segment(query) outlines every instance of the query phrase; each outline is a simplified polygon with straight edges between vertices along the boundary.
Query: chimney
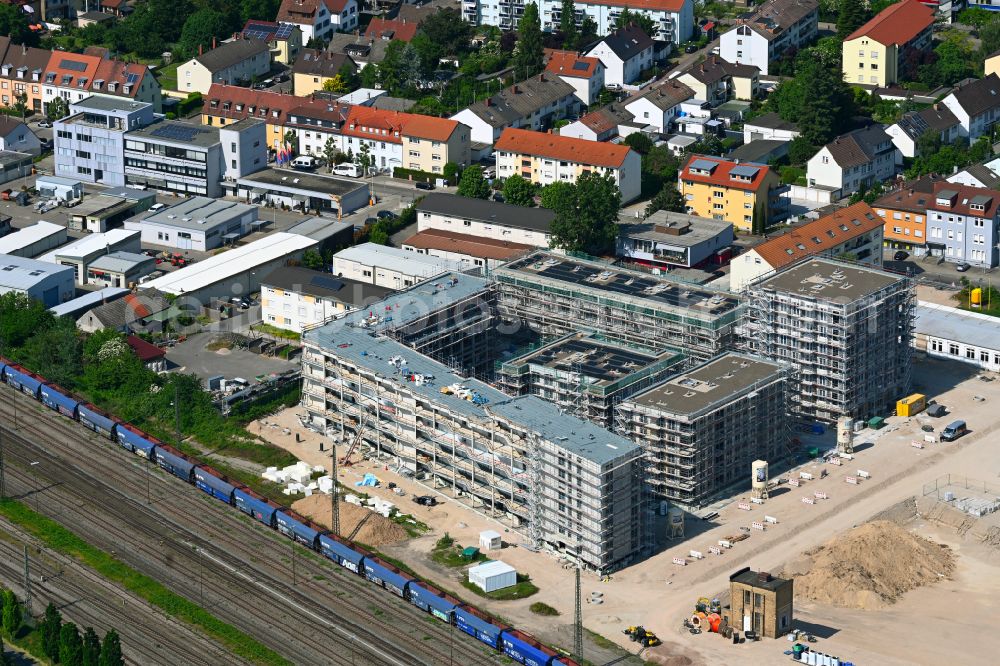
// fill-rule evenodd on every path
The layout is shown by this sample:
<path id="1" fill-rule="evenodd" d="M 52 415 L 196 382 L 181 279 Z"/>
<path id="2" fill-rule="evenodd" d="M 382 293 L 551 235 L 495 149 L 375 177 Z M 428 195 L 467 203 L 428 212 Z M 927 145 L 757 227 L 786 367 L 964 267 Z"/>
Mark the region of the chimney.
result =
<path id="1" fill-rule="evenodd" d="M 214 37 L 213 36 L 212 45 L 213 51 L 216 47 L 216 38 Z"/>
<path id="2" fill-rule="evenodd" d="M 198 50 L 199 56 L 203 55 L 203 45 L 201 44 L 199 44 L 199 52 Z"/>
<path id="3" fill-rule="evenodd" d="M 771 579 L 771 575 L 767 572 L 760 571 L 762 572 L 758 572 L 758 583 L 768 583 Z"/>

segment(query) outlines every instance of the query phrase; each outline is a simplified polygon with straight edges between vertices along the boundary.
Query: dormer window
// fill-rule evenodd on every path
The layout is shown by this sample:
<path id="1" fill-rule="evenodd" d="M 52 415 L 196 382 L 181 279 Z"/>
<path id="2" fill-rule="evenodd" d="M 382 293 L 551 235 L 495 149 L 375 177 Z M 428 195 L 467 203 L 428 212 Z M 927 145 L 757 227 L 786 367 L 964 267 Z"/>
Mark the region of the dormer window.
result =
<path id="1" fill-rule="evenodd" d="M 2 66 L 2 72 L 3 76 L 9 76 L 12 69 L 12 65 L 7 64 Z"/>
<path id="2" fill-rule="evenodd" d="M 218 108 L 219 102 L 218 100 L 211 100 L 210 105 L 210 107 L 214 109 Z"/>
<path id="3" fill-rule="evenodd" d="M 94 81 L 93 89 L 97 90 L 101 90 L 103 86 L 104 82 L 104 80 L 103 79 L 99 79 Z"/>
<path id="4" fill-rule="evenodd" d="M 124 94 L 131 94 L 132 87 L 130 84 L 126 84 L 123 86 L 123 90 Z"/>
<path id="5" fill-rule="evenodd" d="M 223 110 L 228 112 L 231 108 L 231 102 L 227 102 L 229 101 L 223 103 Z"/>
<path id="6" fill-rule="evenodd" d="M 236 110 L 241 112 L 242 111 L 243 111 L 244 106 L 242 103 L 238 103 L 236 106 Z"/>

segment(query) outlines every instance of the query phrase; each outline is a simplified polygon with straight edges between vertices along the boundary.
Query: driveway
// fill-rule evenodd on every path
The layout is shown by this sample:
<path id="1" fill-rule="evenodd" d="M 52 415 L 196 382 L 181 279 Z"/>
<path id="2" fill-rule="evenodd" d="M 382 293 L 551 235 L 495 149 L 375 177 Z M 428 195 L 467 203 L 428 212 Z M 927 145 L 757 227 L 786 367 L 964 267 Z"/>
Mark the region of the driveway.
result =
<path id="1" fill-rule="evenodd" d="M 220 375 L 230 378 L 241 377 L 255 384 L 254 378 L 260 375 L 278 373 L 299 367 L 299 363 L 257 354 L 242 349 L 221 349 L 216 351 L 205 349 L 207 345 L 219 336 L 214 333 L 200 333 L 191 336 L 184 342 L 177 344 L 167 350 L 167 360 L 171 363 L 173 371 L 195 374 L 203 380 L 209 377 Z"/>

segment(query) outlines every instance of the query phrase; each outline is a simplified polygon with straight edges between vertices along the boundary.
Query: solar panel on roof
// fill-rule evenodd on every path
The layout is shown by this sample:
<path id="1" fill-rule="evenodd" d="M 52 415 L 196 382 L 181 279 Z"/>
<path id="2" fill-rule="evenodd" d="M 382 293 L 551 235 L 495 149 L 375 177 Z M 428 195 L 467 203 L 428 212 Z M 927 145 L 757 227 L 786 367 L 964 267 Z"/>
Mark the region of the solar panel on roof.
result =
<path id="1" fill-rule="evenodd" d="M 83 62 L 66 59 L 60 60 L 60 68 L 69 70 L 74 71 L 81 72 L 86 71 L 87 67 L 87 63 Z"/>
<path id="2" fill-rule="evenodd" d="M 580 61 L 575 61 L 573 64 L 572 69 L 580 71 L 585 71 L 590 67 L 587 63 Z"/>
<path id="3" fill-rule="evenodd" d="M 760 170 L 760 168 L 741 165 L 732 168 L 730 172 L 732 175 L 749 178 L 755 177 Z"/>
<path id="4" fill-rule="evenodd" d="M 279 24 L 277 31 L 275 36 L 279 39 L 283 39 L 288 38 L 291 34 L 295 26 L 290 24 Z"/>
<path id="5" fill-rule="evenodd" d="M 314 286 L 322 287 L 332 291 L 338 291 L 343 288 L 344 284 L 342 281 L 335 278 L 321 275 L 313 276 L 310 281 Z"/>
<path id="6" fill-rule="evenodd" d="M 126 84 L 130 85 L 135 83 L 139 78 L 139 74 L 131 72 L 127 73 L 126 80 Z"/>
<path id="7" fill-rule="evenodd" d="M 198 134 L 207 131 L 202 128 L 188 125 L 169 124 L 153 129 L 150 133 L 151 135 L 163 138 L 187 142 L 192 141 Z"/>

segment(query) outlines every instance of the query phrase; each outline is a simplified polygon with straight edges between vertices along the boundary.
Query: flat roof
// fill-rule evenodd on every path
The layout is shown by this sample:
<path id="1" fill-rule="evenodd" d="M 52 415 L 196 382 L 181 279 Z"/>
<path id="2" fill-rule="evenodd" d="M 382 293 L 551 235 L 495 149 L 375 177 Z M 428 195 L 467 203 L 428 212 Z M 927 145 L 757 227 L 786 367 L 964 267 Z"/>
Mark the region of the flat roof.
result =
<path id="1" fill-rule="evenodd" d="M 142 222 L 177 228 L 193 230 L 206 230 L 229 224 L 249 213 L 255 214 L 260 210 L 255 206 L 218 199 L 197 196 L 188 198 L 144 218 Z"/>
<path id="2" fill-rule="evenodd" d="M 176 120 L 160 120 L 138 129 L 130 130 L 127 134 L 126 139 L 143 139 L 162 143 L 209 148 L 220 143 L 218 128 Z"/>
<path id="3" fill-rule="evenodd" d="M 104 213 L 109 216 L 134 205 L 135 201 L 130 201 L 122 197 L 101 193 L 86 196 L 83 201 L 69 211 L 70 217 L 84 217 Z"/>
<path id="4" fill-rule="evenodd" d="M 92 308 L 100 304 L 112 301 L 123 297 L 131 291 L 127 289 L 118 287 L 109 287 L 91 292 L 87 292 L 78 297 L 52 307 L 48 310 L 55 316 L 73 315 Z"/>
<path id="5" fill-rule="evenodd" d="M 467 219 L 517 228 L 548 233 L 555 215 L 554 211 L 542 208 L 531 208 L 486 200 L 442 193 L 430 193 L 416 204 L 416 211 Z"/>
<path id="6" fill-rule="evenodd" d="M 1000 318 L 977 312 L 971 312 L 952 307 L 922 301 L 918 301 L 916 309 L 914 323 L 915 333 L 994 350 L 1000 349 Z"/>
<path id="7" fill-rule="evenodd" d="M 354 306 L 366 305 L 382 299 L 394 291 L 388 288 L 336 276 L 330 273 L 301 267 L 285 266 L 276 269 L 261 279 L 261 284 L 311 296 L 329 298 Z"/>
<path id="8" fill-rule="evenodd" d="M 26 290 L 51 276 L 67 272 L 71 279 L 75 273 L 73 268 L 23 257 L 0 254 L 0 290 Z"/>
<path id="9" fill-rule="evenodd" d="M 138 240 L 140 234 L 139 230 L 131 230 L 119 228 L 102 233 L 95 233 L 89 234 L 38 257 L 39 261 L 47 261 L 53 263 L 58 263 L 58 259 L 82 259 L 92 254 L 100 252 L 120 243 L 126 242 L 134 238 Z"/>
<path id="10" fill-rule="evenodd" d="M 758 283 L 759 287 L 828 301 L 849 302 L 879 291 L 895 283 L 905 281 L 904 277 L 888 273 L 877 269 L 842 263 L 827 259 L 812 258 L 794 265 Z"/>
<path id="11" fill-rule="evenodd" d="M 727 221 L 710 219 L 698 216 L 661 210 L 639 222 L 625 215 L 619 216 L 620 234 L 624 237 L 655 241 L 660 243 L 682 247 L 692 247 L 714 239 L 728 230 L 732 230 L 733 224 Z M 669 233 L 668 228 L 684 232 L 675 234 Z"/>
<path id="12" fill-rule="evenodd" d="M 41 175 L 36 180 L 36 187 L 39 182 L 70 187 L 82 186 L 82 181 L 54 175 Z"/>
<path id="13" fill-rule="evenodd" d="M 354 224 L 353 221 L 339 220 L 333 218 L 317 216 L 312 216 L 306 218 L 285 230 L 288 233 L 293 233 L 308 237 L 318 241 L 324 240 L 331 237 L 348 228 L 353 228 Z"/>
<path id="14" fill-rule="evenodd" d="M 653 408 L 667 413 L 694 416 L 722 405 L 752 390 L 759 384 L 770 382 L 782 374 L 782 367 L 775 363 L 747 355 L 728 352 L 667 380 L 628 400 L 641 406 Z"/>
<path id="15" fill-rule="evenodd" d="M 466 268 L 462 262 L 422 254 L 369 242 L 347 248 L 333 255 L 333 262 L 339 260 L 356 262 L 362 265 L 387 267 L 411 275 L 427 278 L 447 272 L 460 272 Z"/>
<path id="16" fill-rule="evenodd" d="M 114 252 L 99 257 L 89 264 L 89 269 L 105 271 L 116 273 L 124 273 L 136 266 L 146 263 L 155 263 L 155 258 L 142 254 L 127 252 Z"/>
<path id="17" fill-rule="evenodd" d="M 0 254 L 12 254 L 58 233 L 66 233 L 66 228 L 60 225 L 40 220 L 36 224 L 26 227 L 0 238 Z"/>
<path id="18" fill-rule="evenodd" d="M 0 165 L 7 166 L 15 166 L 24 163 L 29 163 L 33 161 L 33 157 L 31 154 L 8 150 L 0 151 Z"/>
<path id="19" fill-rule="evenodd" d="M 261 265 L 274 261 L 295 252 L 315 246 L 316 242 L 306 237 L 285 232 L 279 232 L 243 246 L 225 251 L 166 274 L 141 286 L 143 290 L 154 289 L 173 295 L 195 292 Z"/>
<path id="20" fill-rule="evenodd" d="M 629 297 L 682 313 L 687 316 L 717 318 L 733 312 L 739 307 L 740 302 L 738 297 L 729 292 L 678 281 L 668 276 L 656 276 L 600 262 L 572 258 L 543 251 L 539 251 L 495 269 L 494 276 L 519 279 L 538 277 L 558 283 L 564 288 L 581 291 L 586 290 L 619 297 Z"/>
<path id="21" fill-rule="evenodd" d="M 265 190 L 274 189 L 284 190 L 304 194 L 318 194 L 338 197 L 342 197 L 360 189 L 367 189 L 368 185 L 361 180 L 314 174 L 288 169 L 268 168 L 245 176 L 238 179 L 238 184 L 261 188 Z"/>
<path id="22" fill-rule="evenodd" d="M 482 564 L 472 567 L 468 570 L 468 575 L 489 576 L 499 575 L 517 571 L 514 567 L 501 561 L 496 560 L 485 562 Z M 493 532 L 497 536 L 501 536 L 499 533 Z M 485 531 L 480 536 L 486 535 Z"/>
<path id="23" fill-rule="evenodd" d="M 762 582 L 759 576 L 759 572 L 754 572 L 748 568 L 730 576 L 730 581 L 738 582 L 744 584 L 757 588 L 766 589 L 770 591 L 775 591 L 780 588 L 789 583 L 789 579 L 784 579 L 769 575 L 767 582 Z"/>
<path id="24" fill-rule="evenodd" d="M 120 97 L 108 97 L 96 95 L 92 95 L 77 102 L 72 102 L 71 106 L 76 107 L 106 111 L 131 111 L 150 106 L 152 104 Z"/>

